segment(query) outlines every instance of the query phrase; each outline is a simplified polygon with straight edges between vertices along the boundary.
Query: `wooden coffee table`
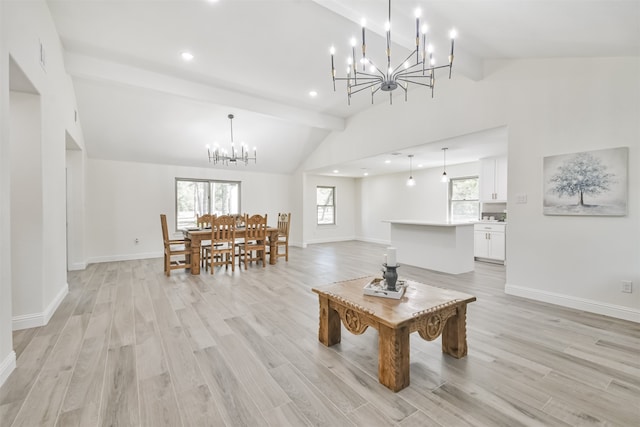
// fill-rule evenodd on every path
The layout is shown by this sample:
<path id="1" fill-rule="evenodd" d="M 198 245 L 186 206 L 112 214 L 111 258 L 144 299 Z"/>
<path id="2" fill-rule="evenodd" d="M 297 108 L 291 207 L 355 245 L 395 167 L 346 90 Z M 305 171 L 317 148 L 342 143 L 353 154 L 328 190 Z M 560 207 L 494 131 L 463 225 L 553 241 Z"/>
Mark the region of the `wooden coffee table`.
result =
<path id="1" fill-rule="evenodd" d="M 341 342 L 341 320 L 347 330 L 356 335 L 361 334 L 370 326 L 378 330 L 379 336 L 379 352 L 378 373 L 380 383 L 396 392 L 408 386 L 410 382 L 409 369 L 410 334 L 417 331 L 423 339 L 430 341 L 442 335 L 442 351 L 456 358 L 462 358 L 467 354 L 466 331 L 466 304 L 477 300 L 473 295 L 410 281 L 404 295 L 400 300 L 364 295 L 363 287 L 375 277 L 365 277 L 311 289 L 319 296 L 320 315 L 319 330 L 319 341 L 328 347 Z"/>

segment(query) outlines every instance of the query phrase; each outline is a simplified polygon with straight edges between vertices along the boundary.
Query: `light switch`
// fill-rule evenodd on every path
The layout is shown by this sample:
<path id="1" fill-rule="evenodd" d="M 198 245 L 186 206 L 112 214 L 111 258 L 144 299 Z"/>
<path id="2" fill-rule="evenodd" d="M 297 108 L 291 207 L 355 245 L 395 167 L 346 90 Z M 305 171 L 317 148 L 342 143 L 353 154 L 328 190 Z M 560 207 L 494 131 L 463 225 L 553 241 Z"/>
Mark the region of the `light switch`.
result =
<path id="1" fill-rule="evenodd" d="M 516 194 L 516 203 L 521 204 L 526 204 L 527 202 L 527 194 L 525 193 L 520 193 Z"/>

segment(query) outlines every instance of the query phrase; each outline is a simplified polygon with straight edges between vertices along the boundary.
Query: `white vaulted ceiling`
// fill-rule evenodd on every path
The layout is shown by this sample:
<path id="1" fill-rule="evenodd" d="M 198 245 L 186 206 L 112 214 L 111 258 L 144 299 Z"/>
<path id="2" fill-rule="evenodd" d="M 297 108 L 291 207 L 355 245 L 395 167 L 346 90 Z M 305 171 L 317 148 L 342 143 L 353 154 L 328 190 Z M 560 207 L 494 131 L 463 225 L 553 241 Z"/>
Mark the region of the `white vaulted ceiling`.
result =
<path id="1" fill-rule="evenodd" d="M 234 113 L 234 139 L 257 147 L 259 160 L 250 170 L 291 174 L 330 132 L 343 130 L 346 118 L 372 105 L 369 96 L 355 97 L 348 107 L 343 85 L 334 94 L 331 82 L 328 47 L 335 44 L 341 62 L 345 58 L 349 37 L 359 36 L 359 19 L 365 15 L 372 30 L 368 36 L 368 52 L 382 51 L 384 39 L 372 32 L 381 29 L 386 18 L 387 2 L 383 0 L 221 0 L 214 2 L 203 0 L 51 0 L 47 1 L 66 52 L 66 66 L 73 79 L 88 157 L 95 158 L 209 167 L 205 145 L 215 140 L 227 145 L 230 140 L 228 114 Z M 412 43 L 413 9 L 420 6 L 432 32 L 443 35 L 433 41 L 446 56 L 448 30 L 454 25 L 460 35 L 456 43 L 456 72 L 478 81 L 482 78 L 482 63 L 484 59 L 640 56 L 640 2 L 611 0 L 502 0 L 416 1 L 394 0 L 392 9 L 393 41 L 409 47 Z M 477 147 L 456 151 L 461 157 L 448 159 L 451 164 L 468 160 Z M 353 176 L 360 176 L 369 159 L 353 165 Z M 192 52 L 195 60 L 186 63 L 179 57 L 182 51 Z M 315 99 L 308 95 L 310 89 L 319 92 Z M 439 151 L 440 145 L 423 150 Z"/>

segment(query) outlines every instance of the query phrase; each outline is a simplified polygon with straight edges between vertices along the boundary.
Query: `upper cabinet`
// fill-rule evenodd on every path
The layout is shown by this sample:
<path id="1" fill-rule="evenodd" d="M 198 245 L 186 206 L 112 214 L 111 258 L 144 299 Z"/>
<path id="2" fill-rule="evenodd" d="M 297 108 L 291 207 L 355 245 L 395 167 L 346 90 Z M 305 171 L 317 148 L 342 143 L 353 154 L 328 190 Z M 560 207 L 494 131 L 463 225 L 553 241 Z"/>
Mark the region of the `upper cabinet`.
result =
<path id="1" fill-rule="evenodd" d="M 479 182 L 480 190 L 480 202 L 507 202 L 507 157 L 498 157 L 496 158 L 486 158 L 480 160 L 480 178 Z"/>

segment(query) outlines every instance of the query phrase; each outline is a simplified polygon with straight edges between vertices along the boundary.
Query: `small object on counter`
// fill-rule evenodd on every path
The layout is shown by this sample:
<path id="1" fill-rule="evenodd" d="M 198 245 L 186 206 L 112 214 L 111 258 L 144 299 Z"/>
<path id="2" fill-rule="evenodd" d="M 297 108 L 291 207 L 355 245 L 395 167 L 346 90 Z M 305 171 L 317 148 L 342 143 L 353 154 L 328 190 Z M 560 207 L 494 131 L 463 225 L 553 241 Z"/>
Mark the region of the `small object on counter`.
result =
<path id="1" fill-rule="evenodd" d="M 363 293 L 367 295 L 380 297 L 394 299 L 400 299 L 404 295 L 406 288 L 406 282 L 400 279 L 396 284 L 396 290 L 392 291 L 388 290 L 386 284 L 384 280 L 379 278 L 375 278 L 363 288 Z"/>
<path id="2" fill-rule="evenodd" d="M 382 271 L 384 280 L 386 284 L 386 290 L 396 292 L 396 283 L 398 276 L 396 271 L 399 266 L 395 265 L 391 266 L 387 264 L 383 264 L 384 268 Z"/>

